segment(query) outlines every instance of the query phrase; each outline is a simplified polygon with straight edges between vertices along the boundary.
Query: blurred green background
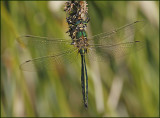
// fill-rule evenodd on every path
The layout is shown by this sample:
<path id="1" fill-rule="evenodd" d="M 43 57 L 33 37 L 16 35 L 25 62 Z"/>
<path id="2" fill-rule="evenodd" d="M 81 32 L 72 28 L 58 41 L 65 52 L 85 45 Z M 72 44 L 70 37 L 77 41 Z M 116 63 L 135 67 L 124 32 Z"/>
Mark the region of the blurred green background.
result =
<path id="1" fill-rule="evenodd" d="M 25 117 L 34 116 L 112 116 L 145 116 L 143 117 L 152 116 L 159 116 L 159 2 L 151 1 L 146 2 L 144 1 L 118 1 L 120 2 L 112 1 L 108 2 L 102 1 L 88 1 L 89 13 L 91 19 L 88 25 L 87 31 L 89 36 L 103 32 L 110 31 L 113 27 L 114 29 L 137 20 L 145 20 L 146 26 L 135 37 L 136 40 L 144 40 L 144 48 L 138 52 L 134 51 L 118 64 L 116 61 L 101 62 L 93 61 L 88 61 L 87 68 L 88 68 L 89 84 L 89 106 L 87 110 L 83 107 L 80 79 L 81 69 L 80 60 L 69 64 L 65 63 L 62 63 L 60 68 L 54 71 L 44 70 L 40 72 L 27 72 L 19 69 L 20 64 L 30 58 L 34 54 L 30 51 L 21 47 L 16 41 L 16 37 L 27 34 L 41 36 L 57 38 L 69 38 L 65 32 L 67 31 L 67 25 L 65 17 L 65 13 L 63 10 L 65 1 L 60 2 L 54 1 L 34 1 L 30 2 L 26 1 L 3 1 L 1 4 L 1 116 L 27 116 Z"/>

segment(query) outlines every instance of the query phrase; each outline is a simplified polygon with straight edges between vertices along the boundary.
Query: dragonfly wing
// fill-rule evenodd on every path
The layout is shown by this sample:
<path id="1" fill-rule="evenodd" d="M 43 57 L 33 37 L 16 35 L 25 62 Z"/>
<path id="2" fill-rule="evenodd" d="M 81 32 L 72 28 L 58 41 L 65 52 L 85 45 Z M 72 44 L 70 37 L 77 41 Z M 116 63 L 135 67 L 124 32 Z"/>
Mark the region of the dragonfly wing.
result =
<path id="1" fill-rule="evenodd" d="M 144 27 L 145 23 L 144 21 L 136 21 L 134 22 L 121 27 L 110 32 L 102 33 L 91 37 L 89 41 L 89 44 L 94 44 L 94 43 L 98 44 L 109 45 L 109 44 L 111 45 L 124 41 L 129 42 L 134 41 L 134 39 L 135 31 L 139 31 L 140 30 Z"/>
<path id="2" fill-rule="evenodd" d="M 56 39 L 45 37 L 36 36 L 30 35 L 24 35 L 26 36 L 21 36 L 17 38 L 17 40 L 22 46 L 27 47 L 30 49 L 34 50 L 35 49 L 42 53 L 44 52 L 44 54 L 43 55 L 47 53 L 48 54 L 52 55 L 56 54 L 60 52 L 60 50 L 66 49 L 71 47 L 72 48 L 73 46 L 69 44 L 71 44 L 71 40 L 63 39 Z"/>
<path id="3" fill-rule="evenodd" d="M 133 41 L 135 42 L 130 42 L 120 43 L 112 45 L 91 45 L 88 52 L 88 56 L 90 60 L 101 61 L 106 61 L 107 58 L 113 57 L 119 59 L 120 57 L 124 57 L 125 55 L 130 54 L 128 53 L 132 50 L 131 49 L 135 47 L 136 50 L 138 50 L 142 48 L 144 46 L 144 42 L 138 41 Z"/>
<path id="4" fill-rule="evenodd" d="M 48 70 L 53 70 L 57 68 L 62 62 L 66 62 L 69 63 L 74 61 L 77 60 L 78 53 L 78 49 L 77 49 L 73 47 L 73 48 L 62 53 L 57 55 L 50 55 L 37 58 L 36 58 L 29 60 L 26 61 L 20 65 L 21 70 L 25 71 L 29 71 L 33 72 L 37 70 L 35 69 L 45 70 L 43 69 Z"/>

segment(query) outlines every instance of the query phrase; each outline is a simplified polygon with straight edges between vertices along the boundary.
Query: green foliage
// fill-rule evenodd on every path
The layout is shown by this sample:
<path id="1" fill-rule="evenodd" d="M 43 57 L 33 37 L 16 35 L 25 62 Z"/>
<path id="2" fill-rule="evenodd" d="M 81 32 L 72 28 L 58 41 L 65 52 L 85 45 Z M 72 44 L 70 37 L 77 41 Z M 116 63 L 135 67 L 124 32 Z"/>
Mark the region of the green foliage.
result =
<path id="1" fill-rule="evenodd" d="M 80 72 L 81 70 L 80 59 L 71 59 L 76 62 L 69 63 L 65 62 L 60 64 L 53 63 L 53 66 L 57 66 L 55 70 L 43 70 L 35 68 L 37 72 L 26 72 L 19 69 L 19 65 L 26 60 L 36 57 L 40 54 L 45 54 L 41 50 L 41 48 L 34 49 L 26 48 L 23 45 L 16 43 L 20 41 L 16 37 L 23 35 L 32 35 L 57 38 L 64 38 L 69 39 L 66 33 L 68 27 L 66 21 L 63 6 L 58 9 L 52 9 L 59 5 L 57 2 L 53 2 L 41 1 L 3 1 L 1 5 L 1 116 L 22 116 L 69 116 L 134 116 L 155 117 L 159 115 L 159 38 L 158 34 L 159 30 L 159 23 L 158 2 L 126 1 L 111 2 L 101 1 L 88 1 L 90 20 L 87 31 L 87 36 L 95 35 L 99 33 L 106 32 L 137 20 L 145 20 L 146 24 L 142 30 L 136 29 L 135 40 L 143 41 L 144 47 L 139 51 L 131 50 L 132 54 L 124 57 L 124 59 L 110 59 L 109 61 L 101 62 L 89 60 L 85 63 L 87 63 L 89 83 L 89 100 L 88 109 L 84 108 L 82 99 L 80 79 Z M 61 46 L 60 51 L 65 50 L 68 46 Z M 53 51 L 54 53 L 54 47 L 52 47 Z M 146 7 L 151 9 L 146 9 Z"/>

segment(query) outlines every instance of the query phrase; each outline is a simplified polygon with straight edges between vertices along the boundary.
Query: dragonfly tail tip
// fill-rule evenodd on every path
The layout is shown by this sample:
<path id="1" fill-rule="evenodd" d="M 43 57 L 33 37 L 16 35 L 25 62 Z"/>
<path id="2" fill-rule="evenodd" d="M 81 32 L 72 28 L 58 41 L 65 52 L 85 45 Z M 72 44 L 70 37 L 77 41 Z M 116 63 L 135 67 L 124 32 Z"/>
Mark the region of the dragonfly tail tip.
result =
<path id="1" fill-rule="evenodd" d="M 137 42 L 141 42 L 139 41 L 134 41 Z"/>
<path id="2" fill-rule="evenodd" d="M 86 102 L 84 105 L 87 110 L 88 108 L 88 104 Z"/>

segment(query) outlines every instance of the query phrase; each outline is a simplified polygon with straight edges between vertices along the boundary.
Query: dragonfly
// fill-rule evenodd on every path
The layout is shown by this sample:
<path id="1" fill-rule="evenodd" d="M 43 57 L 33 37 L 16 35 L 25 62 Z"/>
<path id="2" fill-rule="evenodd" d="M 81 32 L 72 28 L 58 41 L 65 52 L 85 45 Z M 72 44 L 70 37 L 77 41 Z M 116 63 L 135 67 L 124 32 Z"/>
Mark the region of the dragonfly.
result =
<path id="1" fill-rule="evenodd" d="M 56 66 L 64 62 L 72 62 L 77 60 L 80 55 L 81 59 L 81 83 L 83 98 L 84 105 L 87 109 L 88 105 L 88 79 L 86 63 L 86 57 L 88 60 L 99 61 L 106 61 L 107 56 L 108 57 L 112 57 L 117 58 L 122 57 L 130 53 L 130 49 L 134 48 L 135 47 L 139 49 L 144 45 L 143 41 L 139 41 L 134 39 L 135 33 L 135 29 L 139 29 L 139 28 L 144 26 L 144 22 L 142 21 L 137 21 L 133 22 L 113 30 L 109 32 L 107 32 L 92 36 L 89 38 L 87 38 L 87 34 L 83 31 L 78 33 L 77 36 L 78 36 L 75 40 L 65 39 L 60 39 L 45 37 L 30 35 L 26 35 L 18 37 L 18 40 L 26 46 L 32 48 L 36 49 L 38 53 L 43 53 L 44 50 L 45 55 L 37 58 L 30 59 L 26 61 L 20 65 L 21 70 L 26 71 L 35 71 L 35 67 L 39 69 L 45 69 L 50 70 L 57 69 Z M 82 39 L 84 40 L 79 40 L 79 37 L 86 37 Z"/>

